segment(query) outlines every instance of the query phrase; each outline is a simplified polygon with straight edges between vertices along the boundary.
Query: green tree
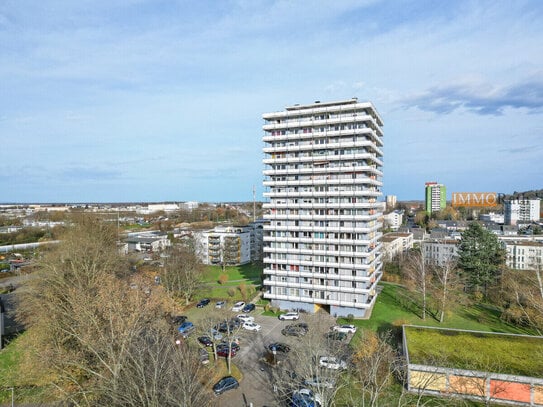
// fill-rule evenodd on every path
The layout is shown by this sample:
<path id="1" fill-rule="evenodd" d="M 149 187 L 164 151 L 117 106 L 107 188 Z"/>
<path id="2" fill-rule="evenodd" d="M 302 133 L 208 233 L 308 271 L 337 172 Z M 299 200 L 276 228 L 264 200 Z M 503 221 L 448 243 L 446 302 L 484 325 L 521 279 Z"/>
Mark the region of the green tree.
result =
<path id="1" fill-rule="evenodd" d="M 462 239 L 459 248 L 459 266 L 464 272 L 467 281 L 468 287 L 472 292 L 479 292 L 486 296 L 488 291 L 488 288 L 496 282 L 505 263 L 505 250 L 501 245 L 496 235 L 493 234 L 484 228 L 481 224 L 474 222 L 462 233 Z"/>

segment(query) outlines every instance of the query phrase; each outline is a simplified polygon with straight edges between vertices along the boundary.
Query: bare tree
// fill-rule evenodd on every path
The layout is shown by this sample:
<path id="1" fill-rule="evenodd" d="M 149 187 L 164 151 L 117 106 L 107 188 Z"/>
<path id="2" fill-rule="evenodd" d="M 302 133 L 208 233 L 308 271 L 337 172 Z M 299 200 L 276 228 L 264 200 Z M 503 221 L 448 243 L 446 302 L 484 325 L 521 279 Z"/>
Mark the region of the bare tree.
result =
<path id="1" fill-rule="evenodd" d="M 202 285 L 203 277 L 203 267 L 191 245 L 176 245 L 168 252 L 169 256 L 166 260 L 161 272 L 161 282 L 170 294 L 183 298 L 187 305 Z"/>
<path id="2" fill-rule="evenodd" d="M 162 317 L 165 313 L 160 295 L 155 292 L 132 289 L 126 276 L 128 268 L 123 258 L 119 256 L 116 246 L 116 231 L 96 219 L 84 218 L 67 231 L 58 247 L 47 254 L 41 262 L 35 278 L 29 281 L 27 289 L 21 292 L 21 312 L 19 317 L 28 327 L 29 337 L 33 339 L 33 346 L 36 350 L 36 364 L 51 372 L 51 382 L 62 394 L 63 399 L 75 405 L 147 406 L 156 405 L 179 405 L 166 398 L 157 404 L 158 390 L 153 394 L 146 388 L 147 394 L 130 404 L 126 398 L 131 389 L 140 388 L 151 379 L 136 370 L 138 362 L 159 365 L 164 374 L 153 377 L 155 389 L 168 389 L 180 381 L 178 367 L 172 366 L 177 359 L 167 359 L 155 352 L 167 352 L 165 340 L 171 340 L 173 347 L 173 337 Z M 200 393 L 192 388 L 186 388 L 187 393 Z M 171 397 L 189 397 L 178 392 Z M 184 374 L 194 377 L 192 372 L 188 371 Z M 199 406 L 204 404 L 185 404 Z M 205 400 L 203 391 L 201 398 Z"/>
<path id="3" fill-rule="evenodd" d="M 362 389 L 362 397 L 356 405 L 376 407 L 380 405 L 381 398 L 386 397 L 387 390 L 394 382 L 401 371 L 401 364 L 396 350 L 391 346 L 392 338 L 391 332 L 387 332 L 381 335 L 365 329 L 363 333 L 361 342 L 354 353 L 353 360 L 355 368 L 352 375 L 355 386 Z"/>
<path id="4" fill-rule="evenodd" d="M 430 285 L 429 284 L 431 276 L 428 265 L 426 263 L 421 249 L 411 251 L 403 267 L 407 279 L 406 284 L 409 289 L 420 295 L 421 307 L 422 313 L 421 317 L 423 320 L 426 318 L 428 294 Z"/>
<path id="5" fill-rule="evenodd" d="M 344 372 L 350 369 L 350 353 L 347 345 L 328 336 L 330 323 L 323 315 L 318 314 L 314 315 L 307 315 L 304 320 L 308 328 L 306 334 L 297 338 L 291 344 L 291 349 L 287 358 L 276 366 L 273 371 L 274 375 L 273 379 L 277 403 L 283 403 L 291 398 L 294 391 L 302 387 L 310 388 L 322 407 L 334 406 L 337 393 L 345 386 Z M 321 357 L 327 357 L 337 362 L 338 368 L 326 368 L 321 363 Z"/>
<path id="6" fill-rule="evenodd" d="M 460 281 L 459 274 L 456 267 L 457 263 L 453 258 L 449 258 L 448 260 L 439 265 L 435 265 L 432 269 L 434 277 L 434 286 L 436 289 L 436 294 L 439 312 L 439 322 L 443 323 L 445 315 L 450 303 L 451 296 L 458 287 Z"/>

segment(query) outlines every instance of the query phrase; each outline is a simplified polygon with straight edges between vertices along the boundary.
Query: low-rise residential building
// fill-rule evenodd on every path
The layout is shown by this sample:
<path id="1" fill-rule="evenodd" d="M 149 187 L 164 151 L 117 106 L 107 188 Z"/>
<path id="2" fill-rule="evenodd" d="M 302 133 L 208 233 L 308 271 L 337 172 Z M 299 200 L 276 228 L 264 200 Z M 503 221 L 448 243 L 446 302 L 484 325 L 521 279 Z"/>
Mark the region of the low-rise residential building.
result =
<path id="1" fill-rule="evenodd" d="M 399 229 L 403 222 L 403 216 L 404 212 L 401 210 L 395 210 L 383 216 L 384 222 L 384 226 L 385 228 L 389 228 L 395 231 Z"/>
<path id="2" fill-rule="evenodd" d="M 442 266 L 448 262 L 458 257 L 458 247 L 460 242 L 458 240 L 450 238 L 445 238 L 443 239 L 431 239 L 423 241 L 421 245 L 423 256 L 426 264 L 431 264 L 439 266 Z"/>
<path id="3" fill-rule="evenodd" d="M 168 238 L 167 234 L 156 231 L 149 231 L 147 232 L 130 233 L 128 237 L 123 241 L 128 244 L 128 252 L 159 252 L 172 245 Z"/>
<path id="4" fill-rule="evenodd" d="M 204 264 L 212 264 L 239 265 L 251 262 L 251 227 L 218 226 L 211 230 L 202 231 L 193 233 L 198 253 L 201 260 Z"/>
<path id="5" fill-rule="evenodd" d="M 526 270 L 543 269 L 543 242 L 532 240 L 508 240 L 502 240 L 506 250 L 506 265 L 510 268 L 520 270 Z"/>
<path id="6" fill-rule="evenodd" d="M 383 253 L 385 261 L 389 261 L 398 256 L 406 252 L 413 247 L 414 240 L 412 233 L 406 233 L 392 232 L 384 235 L 381 239 L 383 246 Z"/>

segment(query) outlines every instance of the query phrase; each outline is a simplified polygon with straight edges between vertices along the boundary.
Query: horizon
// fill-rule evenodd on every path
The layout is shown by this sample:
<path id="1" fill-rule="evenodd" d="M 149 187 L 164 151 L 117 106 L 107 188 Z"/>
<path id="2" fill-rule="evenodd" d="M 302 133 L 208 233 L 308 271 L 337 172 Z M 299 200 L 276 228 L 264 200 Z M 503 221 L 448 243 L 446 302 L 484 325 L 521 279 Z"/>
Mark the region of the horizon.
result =
<path id="1" fill-rule="evenodd" d="M 104 0 L 30 2 L 23 0 L 0 5 L 0 77 L 4 97 L 0 99 L 0 130 L 6 155 L 0 166 L 0 200 L 12 202 L 164 202 L 188 199 L 203 202 L 251 201 L 253 185 L 262 200 L 263 113 L 281 111 L 288 105 L 355 98 L 362 102 L 371 101 L 384 121 L 383 196 L 395 195 L 401 200 L 423 199 L 425 181 L 444 183 L 448 191 L 516 191 L 540 189 L 543 178 L 543 52 L 543 2 L 527 0 L 512 3 L 462 0 L 437 4 L 428 0 L 403 0 L 391 3 L 378 0 L 300 3 L 282 2 L 201 1 L 189 8 L 183 2 L 157 3 L 151 0 L 114 4 Z"/>

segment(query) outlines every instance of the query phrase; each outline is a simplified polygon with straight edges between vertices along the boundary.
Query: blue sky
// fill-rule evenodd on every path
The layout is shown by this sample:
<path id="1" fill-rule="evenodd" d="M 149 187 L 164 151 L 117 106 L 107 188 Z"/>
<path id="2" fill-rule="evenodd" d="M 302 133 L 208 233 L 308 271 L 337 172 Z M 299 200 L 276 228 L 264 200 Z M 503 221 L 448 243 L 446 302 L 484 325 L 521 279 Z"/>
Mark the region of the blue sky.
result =
<path id="1" fill-rule="evenodd" d="M 306 1 L 46 0 L 1 0 L 0 15 L 0 202 L 251 201 L 253 184 L 262 198 L 262 113 L 282 110 L 290 104 L 354 98 L 372 101 L 385 121 L 384 194 L 395 194 L 401 199 L 423 199 L 425 181 L 444 182 L 449 192 L 509 192 L 543 188 L 543 1 L 531 1 Z"/>

